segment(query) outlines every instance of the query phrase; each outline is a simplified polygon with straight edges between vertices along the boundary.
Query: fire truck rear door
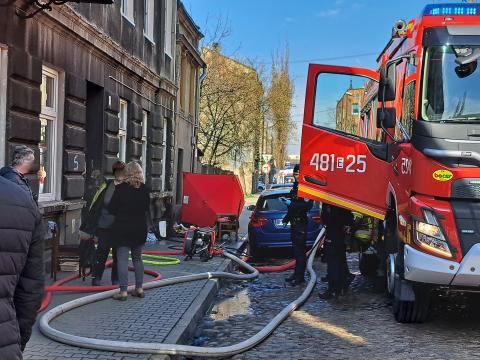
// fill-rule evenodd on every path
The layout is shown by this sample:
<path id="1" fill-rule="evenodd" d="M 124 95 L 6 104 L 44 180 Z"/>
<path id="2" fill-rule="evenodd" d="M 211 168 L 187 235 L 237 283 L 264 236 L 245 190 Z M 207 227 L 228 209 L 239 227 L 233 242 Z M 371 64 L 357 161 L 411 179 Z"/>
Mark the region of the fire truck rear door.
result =
<path id="1" fill-rule="evenodd" d="M 377 139 L 382 132 L 371 132 L 371 122 L 376 121 L 377 103 L 376 97 L 378 78 L 377 72 L 368 69 L 310 64 L 308 75 L 301 146 L 301 164 L 299 184 L 299 195 L 346 208 L 381 219 L 385 217 L 389 164 L 387 160 L 388 145 Z"/>

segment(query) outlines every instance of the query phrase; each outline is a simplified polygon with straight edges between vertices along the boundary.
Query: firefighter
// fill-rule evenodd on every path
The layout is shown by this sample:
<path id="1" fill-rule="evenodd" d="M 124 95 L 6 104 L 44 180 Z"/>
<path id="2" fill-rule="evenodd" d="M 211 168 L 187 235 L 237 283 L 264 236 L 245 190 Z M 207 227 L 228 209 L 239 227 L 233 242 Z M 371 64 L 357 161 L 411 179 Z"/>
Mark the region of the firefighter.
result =
<path id="1" fill-rule="evenodd" d="M 321 214 L 323 223 L 326 227 L 326 234 L 323 251 L 327 266 L 327 273 L 328 289 L 323 293 L 319 294 L 320 298 L 324 299 L 328 299 L 342 295 L 346 293 L 350 284 L 353 280 L 354 275 L 350 273 L 347 265 L 345 239 L 350 232 L 353 224 L 353 214 L 348 210 L 327 204 L 323 204 Z"/>
<path id="2" fill-rule="evenodd" d="M 305 273 L 307 260 L 306 255 L 307 229 L 308 218 L 307 214 L 313 205 L 313 201 L 299 197 L 298 196 L 298 187 L 299 165 L 297 164 L 294 168 L 293 173 L 295 180 L 294 185 L 290 193 L 291 198 L 289 202 L 287 200 L 288 208 L 287 214 L 282 221 L 285 225 L 289 223 L 291 224 L 291 237 L 294 255 L 296 262 L 294 273 L 285 280 L 293 286 L 304 284 L 305 280 Z"/>

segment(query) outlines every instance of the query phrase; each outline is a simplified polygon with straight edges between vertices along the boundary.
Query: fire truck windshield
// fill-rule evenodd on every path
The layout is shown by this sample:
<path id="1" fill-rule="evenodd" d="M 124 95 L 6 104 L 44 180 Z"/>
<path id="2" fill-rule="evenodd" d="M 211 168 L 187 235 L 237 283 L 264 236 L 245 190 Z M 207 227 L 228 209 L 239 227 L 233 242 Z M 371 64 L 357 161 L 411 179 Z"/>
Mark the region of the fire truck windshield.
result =
<path id="1" fill-rule="evenodd" d="M 480 46 L 431 46 L 426 49 L 422 98 L 422 120 L 441 122 L 473 122 L 480 121 L 480 69 L 476 69 L 478 65 L 477 55 L 480 50 Z"/>

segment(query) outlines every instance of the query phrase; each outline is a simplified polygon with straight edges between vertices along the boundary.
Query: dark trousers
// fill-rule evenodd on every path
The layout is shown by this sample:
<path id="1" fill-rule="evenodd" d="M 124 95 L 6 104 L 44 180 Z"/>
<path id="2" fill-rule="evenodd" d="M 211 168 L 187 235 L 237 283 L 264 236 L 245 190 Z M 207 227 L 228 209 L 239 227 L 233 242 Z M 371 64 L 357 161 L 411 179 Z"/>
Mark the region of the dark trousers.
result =
<path id="1" fill-rule="evenodd" d="M 112 232 L 108 229 L 97 229 L 98 244 L 96 254 L 96 260 L 94 272 L 95 281 L 100 282 L 102 278 L 105 269 L 105 265 L 109 254 L 112 249 L 112 254 L 113 262 L 111 270 L 111 280 L 112 284 L 118 283 L 117 258 L 116 249 L 113 245 Z"/>
<path id="2" fill-rule="evenodd" d="M 294 272 L 294 276 L 297 281 L 303 281 L 304 279 L 307 259 L 306 255 L 307 247 L 306 243 L 307 241 L 307 224 L 301 223 L 292 224 L 291 231 L 291 236 L 294 256 L 296 263 Z"/>
<path id="3" fill-rule="evenodd" d="M 339 236 L 332 240 L 328 239 L 325 241 L 324 250 L 325 259 L 327 264 L 327 275 L 329 290 L 335 292 L 339 293 L 346 284 L 349 272 L 346 256 L 346 249 L 343 237 Z"/>

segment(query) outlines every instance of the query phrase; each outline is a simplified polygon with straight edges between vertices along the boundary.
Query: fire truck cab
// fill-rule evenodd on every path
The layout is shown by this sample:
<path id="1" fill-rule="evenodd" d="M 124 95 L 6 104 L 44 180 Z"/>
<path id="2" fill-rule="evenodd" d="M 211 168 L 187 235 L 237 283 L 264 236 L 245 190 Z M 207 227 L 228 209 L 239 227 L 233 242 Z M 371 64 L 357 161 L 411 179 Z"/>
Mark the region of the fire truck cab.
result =
<path id="1" fill-rule="evenodd" d="M 399 322 L 420 322 L 426 319 L 430 297 L 438 290 L 459 291 L 480 291 L 480 68 L 477 69 L 480 56 L 480 5 L 471 3 L 427 5 L 419 17 L 409 22 L 399 21 L 394 24 L 392 38 L 378 58 L 378 70 L 313 64 L 309 65 L 302 135 L 299 195 L 353 210 L 380 220 L 382 225 L 376 246 L 382 270 L 386 274 L 388 290 L 394 298 L 394 315 Z"/>

